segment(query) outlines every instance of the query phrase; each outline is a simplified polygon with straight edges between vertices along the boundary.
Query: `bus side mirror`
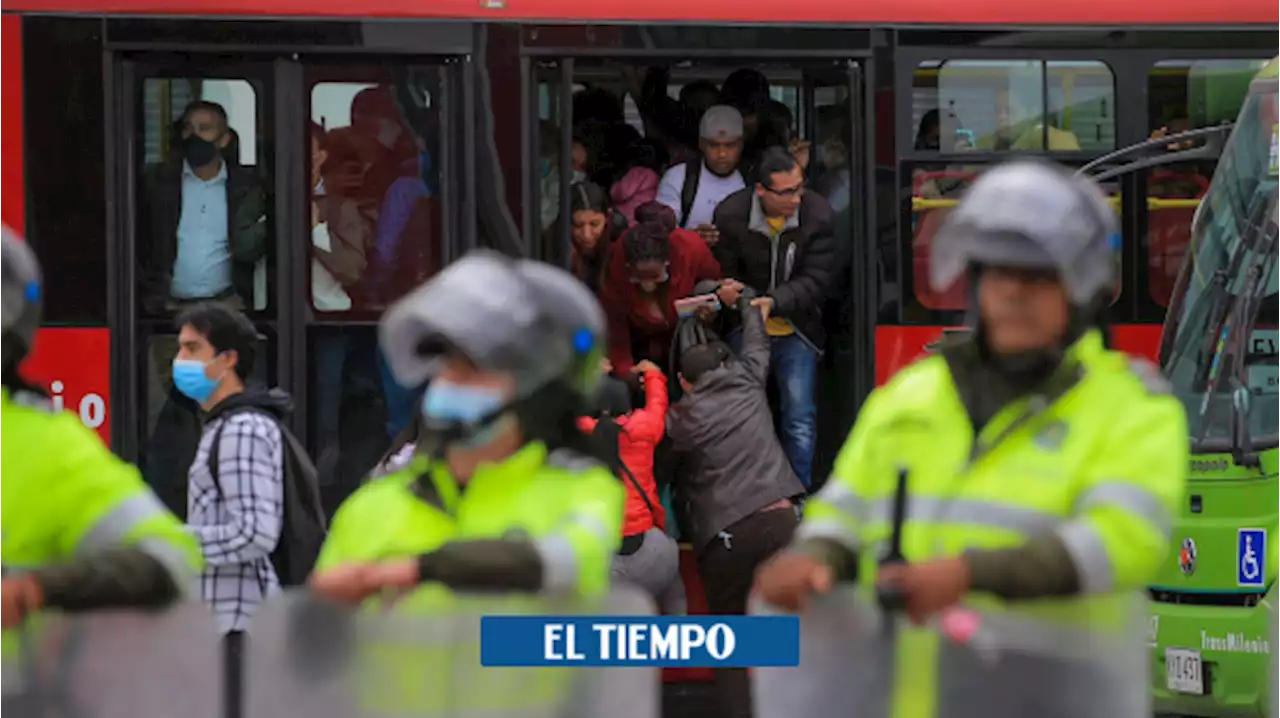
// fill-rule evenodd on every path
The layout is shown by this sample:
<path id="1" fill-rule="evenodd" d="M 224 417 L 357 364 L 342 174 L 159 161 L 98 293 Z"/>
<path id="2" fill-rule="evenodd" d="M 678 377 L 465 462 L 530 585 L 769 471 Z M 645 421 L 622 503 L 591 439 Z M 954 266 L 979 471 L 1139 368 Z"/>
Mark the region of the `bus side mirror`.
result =
<path id="1" fill-rule="evenodd" d="M 1232 397 L 1232 457 L 1236 466 L 1247 467 L 1260 467 L 1260 460 L 1258 454 L 1252 450 L 1252 440 L 1248 424 L 1251 401 L 1251 394 L 1248 388 L 1237 378 L 1233 377 L 1231 381 L 1233 386 Z"/>

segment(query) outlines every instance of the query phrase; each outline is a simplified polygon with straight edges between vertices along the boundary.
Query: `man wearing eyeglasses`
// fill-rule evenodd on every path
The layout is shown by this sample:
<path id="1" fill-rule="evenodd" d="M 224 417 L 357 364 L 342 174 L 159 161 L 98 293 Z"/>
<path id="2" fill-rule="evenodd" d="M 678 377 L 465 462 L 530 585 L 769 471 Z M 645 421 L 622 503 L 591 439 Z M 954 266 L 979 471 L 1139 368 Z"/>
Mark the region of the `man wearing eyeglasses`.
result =
<path id="1" fill-rule="evenodd" d="M 751 303 L 765 310 L 771 345 L 771 369 L 779 389 L 782 445 L 797 476 L 807 489 L 811 484 L 811 471 L 816 433 L 815 385 L 817 361 L 825 342 L 821 311 L 826 292 L 833 279 L 832 268 L 835 263 L 831 208 L 818 193 L 806 193 L 803 166 L 784 147 L 769 147 L 760 158 L 757 183 L 725 198 L 715 210 L 714 222 L 722 237 L 712 249 L 725 275 L 753 288 L 760 297 Z M 742 332 L 734 332 L 728 339 L 737 352 Z M 738 297 L 722 297 L 722 301 L 732 304 Z"/>

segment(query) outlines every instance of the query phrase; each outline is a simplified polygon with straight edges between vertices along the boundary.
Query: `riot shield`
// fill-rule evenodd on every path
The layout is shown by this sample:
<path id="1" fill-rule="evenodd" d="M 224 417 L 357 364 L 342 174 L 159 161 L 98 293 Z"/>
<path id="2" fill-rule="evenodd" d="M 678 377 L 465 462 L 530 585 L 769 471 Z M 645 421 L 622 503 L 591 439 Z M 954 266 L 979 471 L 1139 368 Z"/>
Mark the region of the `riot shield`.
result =
<path id="1" fill-rule="evenodd" d="M 817 598 L 801 620 L 801 665 L 797 668 L 756 669 L 754 687 L 758 718 L 814 718 L 837 715 L 853 718 L 890 718 L 893 708 L 906 702 L 920 707 L 920 713 L 945 718 L 993 718 L 1106 716 L 1110 718 L 1149 718 L 1151 711 L 1146 671 L 1150 669 L 1140 619 L 1144 605 L 1135 598 L 1132 618 L 1107 635 L 1030 618 L 1034 611 L 984 612 L 962 607 L 949 612 L 927 628 L 913 628 L 900 619 L 889 619 L 850 589 Z M 756 613 L 769 613 L 768 607 L 756 606 Z"/>
<path id="2" fill-rule="evenodd" d="M 247 644 L 246 718 L 583 718 L 607 715 L 622 718 L 657 718 L 659 675 L 657 669 L 496 668 L 480 666 L 480 617 L 490 615 L 642 615 L 654 612 L 648 599 L 629 590 L 617 589 L 604 599 L 586 602 L 563 597 L 537 596 L 454 595 L 436 587 L 426 587 L 390 605 L 367 606 L 356 613 L 322 602 L 303 592 L 292 592 L 268 603 L 254 619 Z"/>
<path id="3" fill-rule="evenodd" d="M 5 632 L 4 687 L 4 710 L 7 715 L 52 718 L 219 718 L 221 714 L 222 666 L 220 643 L 214 618 L 203 604 L 191 601 L 163 612 L 118 611 L 67 615 L 50 613 L 32 617 L 24 626 Z"/>

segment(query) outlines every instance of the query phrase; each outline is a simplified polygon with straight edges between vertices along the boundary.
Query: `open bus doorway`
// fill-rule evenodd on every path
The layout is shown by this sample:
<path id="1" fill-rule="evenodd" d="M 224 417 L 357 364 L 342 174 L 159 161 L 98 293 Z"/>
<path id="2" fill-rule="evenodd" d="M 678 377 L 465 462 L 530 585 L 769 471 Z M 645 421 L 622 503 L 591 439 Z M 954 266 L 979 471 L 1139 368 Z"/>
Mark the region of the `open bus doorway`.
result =
<path id="1" fill-rule="evenodd" d="M 817 407 L 817 442 L 812 475 L 818 489 L 847 434 L 861 399 L 871 387 L 870 302 L 861 298 L 875 292 L 854 270 L 860 256 L 873 254 L 865 245 L 867 128 L 863 81 L 865 65 L 853 58 L 744 60 L 728 54 L 723 57 L 672 58 L 530 57 L 524 128 L 523 229 L 531 255 L 569 267 L 576 259 L 572 225 L 557 218 L 572 214 L 571 193 L 576 182 L 588 181 L 601 186 L 614 206 L 636 207 L 629 175 L 637 166 L 651 171 L 646 201 L 658 199 L 655 185 L 667 170 L 698 156 L 698 121 L 707 108 L 717 104 L 731 104 L 743 114 L 744 138 L 739 170 L 743 186 L 754 186 L 753 157 L 769 145 L 786 146 L 805 166 L 805 193 L 818 192 L 832 208 L 837 259 L 823 312 L 827 340 L 818 367 L 814 401 Z M 706 613 L 696 562 L 686 544 L 681 568 L 692 613 Z M 668 669 L 667 682 L 701 682 L 710 680 L 710 670 Z M 621 218 L 609 240 L 618 242 L 630 218 Z"/>

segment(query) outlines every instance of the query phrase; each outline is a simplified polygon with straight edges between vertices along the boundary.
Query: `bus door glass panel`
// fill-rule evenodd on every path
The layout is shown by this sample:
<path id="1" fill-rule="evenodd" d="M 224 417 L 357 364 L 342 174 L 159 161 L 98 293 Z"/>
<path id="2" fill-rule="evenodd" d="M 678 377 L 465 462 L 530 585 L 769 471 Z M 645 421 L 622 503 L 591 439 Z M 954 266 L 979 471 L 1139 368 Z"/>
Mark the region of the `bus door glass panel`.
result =
<path id="1" fill-rule="evenodd" d="M 248 385 L 265 387 L 274 382 L 274 275 L 274 207 L 272 201 L 272 93 L 269 70 L 257 67 L 217 65 L 212 62 L 180 69 L 130 62 L 134 82 L 134 170 L 137 204 L 133 207 L 136 247 L 137 317 L 142 357 L 138 360 L 142 393 L 139 415 L 140 462 L 145 478 L 162 497 L 184 511 L 187 471 L 195 455 L 201 429 L 198 404 L 173 389 L 171 365 L 178 349 L 177 316 L 203 303 L 212 302 L 248 314 L 260 334 L 256 349 L 239 358 Z"/>
<path id="2" fill-rule="evenodd" d="M 536 103 L 534 115 L 535 128 L 531 134 L 534 181 L 533 188 L 532 207 L 536 208 L 534 219 L 534 236 L 525 239 L 531 243 L 532 257 L 549 261 L 557 256 L 559 239 L 556 224 L 560 214 L 562 187 L 561 172 L 563 152 L 573 152 L 573 146 L 563 147 L 562 124 L 569 121 L 569 108 L 561 107 L 560 68 L 554 63 L 534 65 L 532 102 Z M 580 151 L 578 159 L 571 158 L 571 166 L 583 166 L 585 159 Z M 580 169 L 574 169 L 568 184 L 577 178 Z"/>
<path id="3" fill-rule="evenodd" d="M 297 241 L 306 243 L 309 256 L 305 299 L 311 310 L 306 331 L 309 409 L 308 438 L 321 480 L 322 501 L 330 515 L 391 448 L 394 455 L 402 447 L 391 443 L 410 423 L 417 410 L 423 387 L 399 385 L 377 346 L 376 320 L 387 307 L 438 272 L 445 257 L 443 215 L 451 199 L 441 178 L 442 123 L 445 64 L 378 63 L 305 64 L 304 71 L 308 101 L 307 182 L 304 188 L 311 222 Z"/>

